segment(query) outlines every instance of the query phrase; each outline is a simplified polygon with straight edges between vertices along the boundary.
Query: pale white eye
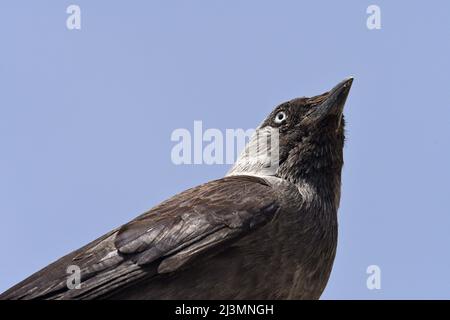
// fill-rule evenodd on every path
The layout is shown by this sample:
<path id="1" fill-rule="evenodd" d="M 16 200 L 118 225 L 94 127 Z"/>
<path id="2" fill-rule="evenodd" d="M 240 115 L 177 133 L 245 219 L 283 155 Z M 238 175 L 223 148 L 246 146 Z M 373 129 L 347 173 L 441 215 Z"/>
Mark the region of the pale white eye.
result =
<path id="1" fill-rule="evenodd" d="M 275 117 L 274 122 L 278 124 L 281 123 L 286 120 L 287 117 L 285 112 L 283 111 L 281 111 L 277 113 Z"/>

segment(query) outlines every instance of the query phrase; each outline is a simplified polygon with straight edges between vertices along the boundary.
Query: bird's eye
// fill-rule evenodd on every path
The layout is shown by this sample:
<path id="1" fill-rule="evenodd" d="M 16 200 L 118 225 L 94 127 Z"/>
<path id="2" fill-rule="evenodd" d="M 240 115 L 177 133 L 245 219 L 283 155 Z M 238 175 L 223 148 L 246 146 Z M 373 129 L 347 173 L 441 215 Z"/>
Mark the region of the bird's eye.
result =
<path id="1" fill-rule="evenodd" d="M 277 113 L 274 120 L 275 123 L 279 124 L 286 120 L 287 116 L 285 112 L 283 111 L 281 111 Z"/>

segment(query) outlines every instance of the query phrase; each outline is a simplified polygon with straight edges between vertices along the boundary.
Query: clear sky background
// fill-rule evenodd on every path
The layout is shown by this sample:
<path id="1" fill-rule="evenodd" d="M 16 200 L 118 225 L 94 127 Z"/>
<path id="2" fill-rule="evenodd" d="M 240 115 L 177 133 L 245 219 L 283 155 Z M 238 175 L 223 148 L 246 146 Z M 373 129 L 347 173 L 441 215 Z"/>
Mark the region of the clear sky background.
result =
<path id="1" fill-rule="evenodd" d="M 339 212 L 340 233 L 338 251 L 331 277 L 322 299 L 450 298 L 450 87 L 450 2 L 446 1 L 209 1 L 9 1 L 0 1 L 0 292 L 4 290 L 47 264 L 133 218 L 159 202 L 189 187 L 224 176 L 229 165 L 173 165 L 170 156 L 174 144 L 169 137 L 177 127 L 192 130 L 194 120 L 202 120 L 204 128 L 255 128 L 278 103 L 296 97 L 320 94 L 351 74 L 356 78 L 346 106 L 347 136 L 341 205 Z M 66 9 L 71 3 L 81 6 L 81 30 L 67 30 Z M 367 290 L 366 267 L 377 264 L 381 269 L 381 290 Z M 381 30 L 368 30 L 366 9 L 371 3 L 381 7 Z"/>

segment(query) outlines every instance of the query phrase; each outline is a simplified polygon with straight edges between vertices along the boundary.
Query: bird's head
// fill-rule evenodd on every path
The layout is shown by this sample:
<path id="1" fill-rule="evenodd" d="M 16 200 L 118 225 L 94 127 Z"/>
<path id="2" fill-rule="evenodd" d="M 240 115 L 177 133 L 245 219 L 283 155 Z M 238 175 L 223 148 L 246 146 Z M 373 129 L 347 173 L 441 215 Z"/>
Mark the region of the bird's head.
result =
<path id="1" fill-rule="evenodd" d="M 303 179 L 316 179 L 331 174 L 340 174 L 343 163 L 344 124 L 343 108 L 354 78 L 350 78 L 341 82 L 331 90 L 320 95 L 312 97 L 297 98 L 281 104 L 274 109 L 258 128 L 255 134 L 229 174 L 243 174 L 272 175 L 280 177 L 295 183 Z"/>

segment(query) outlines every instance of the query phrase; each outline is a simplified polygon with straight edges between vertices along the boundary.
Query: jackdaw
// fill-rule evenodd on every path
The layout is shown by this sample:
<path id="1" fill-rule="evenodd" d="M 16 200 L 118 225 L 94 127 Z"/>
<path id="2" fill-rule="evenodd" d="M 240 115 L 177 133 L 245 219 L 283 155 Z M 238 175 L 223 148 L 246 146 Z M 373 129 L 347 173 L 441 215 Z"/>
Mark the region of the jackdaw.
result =
<path id="1" fill-rule="evenodd" d="M 224 178 L 212 181 L 185 191 L 161 203 L 145 213 L 77 250 L 63 257 L 1 294 L 0 299 L 318 299 L 327 284 L 335 256 L 338 232 L 337 215 L 340 199 L 341 171 L 343 164 L 344 124 L 343 108 L 353 80 L 349 78 L 341 82 L 330 91 L 310 98 L 297 98 L 281 104 L 263 121 L 235 164 Z M 69 290 L 67 270 L 68 266 L 78 266 L 80 285 Z M 268 140 L 265 154 L 259 151 L 264 139 Z M 276 165 L 267 160 L 277 159 Z"/>

